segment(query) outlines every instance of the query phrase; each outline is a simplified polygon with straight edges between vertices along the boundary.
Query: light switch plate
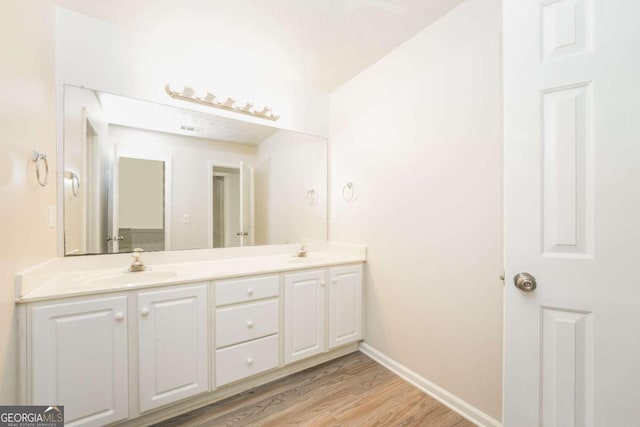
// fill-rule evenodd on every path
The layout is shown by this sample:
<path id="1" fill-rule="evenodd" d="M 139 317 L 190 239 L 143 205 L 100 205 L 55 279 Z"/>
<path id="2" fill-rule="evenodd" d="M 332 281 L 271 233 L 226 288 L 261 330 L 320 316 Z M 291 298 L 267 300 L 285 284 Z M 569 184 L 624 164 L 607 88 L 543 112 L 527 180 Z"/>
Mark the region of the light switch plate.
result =
<path id="1" fill-rule="evenodd" d="M 47 224 L 49 228 L 55 228 L 56 226 L 56 207 L 53 205 L 48 205 L 47 208 Z"/>

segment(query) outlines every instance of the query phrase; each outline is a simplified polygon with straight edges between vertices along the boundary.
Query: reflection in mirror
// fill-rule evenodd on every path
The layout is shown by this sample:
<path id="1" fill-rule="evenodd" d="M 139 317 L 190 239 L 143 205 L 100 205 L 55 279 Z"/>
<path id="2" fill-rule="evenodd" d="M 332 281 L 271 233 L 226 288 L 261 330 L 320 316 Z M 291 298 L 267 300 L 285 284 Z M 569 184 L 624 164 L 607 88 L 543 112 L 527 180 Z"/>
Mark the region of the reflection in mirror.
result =
<path id="1" fill-rule="evenodd" d="M 118 239 L 112 243 L 115 251 L 126 252 L 132 251 L 136 248 L 143 248 L 148 251 L 158 251 L 168 249 L 165 233 L 169 228 L 165 214 L 165 187 L 168 183 L 166 176 L 166 161 L 123 157 L 118 157 L 118 185 L 114 187 L 113 191 L 119 191 L 113 198 L 118 200 L 117 213 L 113 215 L 111 223 L 113 229 L 117 231 Z"/>
<path id="2" fill-rule="evenodd" d="M 308 240 L 326 240 L 327 143 L 322 138 L 184 109 L 142 101 L 72 86 L 64 86 L 64 234 L 66 255 L 129 252 L 138 247 L 148 251 L 214 248 L 290 243 Z M 315 196 L 312 200 L 307 196 L 311 190 Z"/>

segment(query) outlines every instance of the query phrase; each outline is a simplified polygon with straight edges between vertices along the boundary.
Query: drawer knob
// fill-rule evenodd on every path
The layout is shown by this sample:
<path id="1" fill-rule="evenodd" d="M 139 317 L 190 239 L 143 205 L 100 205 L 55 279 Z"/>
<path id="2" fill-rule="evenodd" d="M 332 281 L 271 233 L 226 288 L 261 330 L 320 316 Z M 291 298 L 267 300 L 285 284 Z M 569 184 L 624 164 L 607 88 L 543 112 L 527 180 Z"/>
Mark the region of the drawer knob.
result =
<path id="1" fill-rule="evenodd" d="M 247 290 L 247 294 L 250 296 L 252 296 L 254 294 L 254 290 L 252 288 L 248 288 Z"/>
<path id="2" fill-rule="evenodd" d="M 246 323 L 246 325 L 248 328 L 252 328 L 254 326 L 254 322 L 252 320 L 248 320 Z"/>
<path id="3" fill-rule="evenodd" d="M 142 308 L 140 312 L 142 316 L 147 316 L 149 313 L 149 309 L 145 307 L 143 308 Z"/>
<path id="4" fill-rule="evenodd" d="M 114 318 L 119 321 L 124 319 L 125 315 L 123 314 L 125 313 L 119 312 L 115 314 Z"/>
<path id="5" fill-rule="evenodd" d="M 249 356 L 246 360 L 247 365 L 251 366 L 253 363 L 253 359 L 250 357 Z"/>

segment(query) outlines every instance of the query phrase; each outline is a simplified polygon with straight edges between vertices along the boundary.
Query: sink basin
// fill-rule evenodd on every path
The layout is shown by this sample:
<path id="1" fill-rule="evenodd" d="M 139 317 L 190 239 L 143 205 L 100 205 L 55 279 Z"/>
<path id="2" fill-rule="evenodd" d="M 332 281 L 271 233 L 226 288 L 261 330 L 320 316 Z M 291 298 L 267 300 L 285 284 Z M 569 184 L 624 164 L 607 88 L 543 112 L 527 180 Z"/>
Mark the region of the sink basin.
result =
<path id="1" fill-rule="evenodd" d="M 142 272 L 134 272 L 136 273 L 127 272 L 117 273 L 90 279 L 86 281 L 86 285 L 91 286 L 131 286 L 141 284 L 161 282 L 177 276 L 177 273 L 173 272 L 159 271 L 146 271 Z"/>

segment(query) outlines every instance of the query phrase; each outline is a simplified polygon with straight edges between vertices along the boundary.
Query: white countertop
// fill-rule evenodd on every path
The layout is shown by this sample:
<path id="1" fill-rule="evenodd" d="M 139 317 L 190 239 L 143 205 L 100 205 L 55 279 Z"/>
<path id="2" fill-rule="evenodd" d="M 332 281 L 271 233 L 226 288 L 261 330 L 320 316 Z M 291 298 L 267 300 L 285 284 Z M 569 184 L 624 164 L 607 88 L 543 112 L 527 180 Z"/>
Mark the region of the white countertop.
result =
<path id="1" fill-rule="evenodd" d="M 202 281 L 217 280 L 244 276 L 283 272 L 363 262 L 367 259 L 364 253 L 332 251 L 331 250 L 311 252 L 307 257 L 297 258 L 287 254 L 266 255 L 213 260 L 205 260 L 167 264 L 148 264 L 149 271 L 132 273 L 123 271 L 127 265 L 117 268 L 107 268 L 57 273 L 52 273 L 52 276 L 27 293 L 17 297 L 16 302 L 22 303 L 66 297 L 79 296 L 110 292 L 117 292 L 150 287 L 171 285 Z"/>

